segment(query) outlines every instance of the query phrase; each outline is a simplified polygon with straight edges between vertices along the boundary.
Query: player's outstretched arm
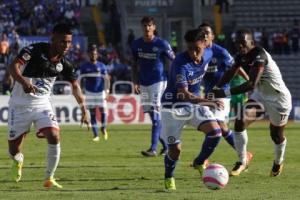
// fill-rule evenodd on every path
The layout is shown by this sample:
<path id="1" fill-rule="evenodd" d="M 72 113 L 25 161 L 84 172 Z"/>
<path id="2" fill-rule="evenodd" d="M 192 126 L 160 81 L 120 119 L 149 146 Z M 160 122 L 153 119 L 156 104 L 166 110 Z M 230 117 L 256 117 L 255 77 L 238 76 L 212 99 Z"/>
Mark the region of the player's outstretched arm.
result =
<path id="1" fill-rule="evenodd" d="M 220 89 L 216 90 L 213 91 L 215 98 L 222 98 L 228 96 L 239 94 L 254 90 L 254 89 L 257 85 L 263 73 L 264 69 L 264 64 L 262 63 L 257 63 L 253 66 L 252 66 L 249 72 L 249 80 L 242 84 L 236 87 L 230 89 L 224 90 Z"/>
<path id="2" fill-rule="evenodd" d="M 72 86 L 73 95 L 75 98 L 81 109 L 82 114 L 81 123 L 82 125 L 83 123 L 87 125 L 89 131 L 89 122 L 90 124 L 88 117 L 88 113 L 86 108 L 85 99 L 83 94 L 77 81 L 76 80 L 71 82 Z"/>

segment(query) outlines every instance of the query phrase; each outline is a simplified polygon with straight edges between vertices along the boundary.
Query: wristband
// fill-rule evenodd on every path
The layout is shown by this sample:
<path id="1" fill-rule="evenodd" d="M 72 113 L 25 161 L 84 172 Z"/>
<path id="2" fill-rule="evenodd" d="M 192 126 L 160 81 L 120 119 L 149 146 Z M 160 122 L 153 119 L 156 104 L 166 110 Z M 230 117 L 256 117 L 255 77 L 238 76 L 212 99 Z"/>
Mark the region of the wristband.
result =
<path id="1" fill-rule="evenodd" d="M 224 93 L 226 97 L 231 96 L 231 94 L 230 89 L 226 89 L 225 88 Z"/>

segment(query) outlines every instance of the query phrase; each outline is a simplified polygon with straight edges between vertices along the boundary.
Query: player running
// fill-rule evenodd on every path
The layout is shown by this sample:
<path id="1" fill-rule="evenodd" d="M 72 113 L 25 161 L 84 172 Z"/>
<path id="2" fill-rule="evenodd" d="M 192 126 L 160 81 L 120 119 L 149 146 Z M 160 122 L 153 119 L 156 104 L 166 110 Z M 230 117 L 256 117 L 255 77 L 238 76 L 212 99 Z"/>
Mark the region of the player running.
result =
<path id="1" fill-rule="evenodd" d="M 96 116 L 96 110 L 99 109 L 101 117 L 101 132 L 105 141 L 108 139 L 108 134 L 106 129 L 107 115 L 107 103 L 106 99 L 109 93 L 110 82 L 106 67 L 103 63 L 98 61 L 98 57 L 99 57 L 98 53 L 97 48 L 91 48 L 88 53 L 89 57 L 89 61 L 80 66 L 80 78 L 84 83 L 84 88 L 86 99 L 87 108 L 89 109 L 93 134 L 94 136 L 93 141 L 97 142 L 100 138 L 99 137 L 97 121 Z"/>
<path id="2" fill-rule="evenodd" d="M 205 139 L 203 143 L 201 152 L 198 158 L 197 166 L 193 166 L 198 169 L 201 175 L 206 165 L 204 163 L 213 152 L 220 140 L 222 133 L 218 123 L 213 114 L 207 106 L 203 106 L 203 104 L 207 104 L 211 106 L 216 106 L 221 110 L 223 107 L 223 103 L 218 100 L 208 100 L 200 97 L 200 84 L 207 68 L 208 64 L 211 60 L 212 56 L 212 51 L 206 47 L 207 43 L 206 38 L 206 34 L 204 30 L 195 29 L 187 31 L 184 37 L 187 45 L 187 50 L 177 55 L 171 66 L 170 78 L 169 76 L 167 87 L 162 97 L 162 132 L 163 138 L 167 141 L 169 148 L 168 152 L 164 159 L 165 169 L 165 188 L 168 190 L 176 190 L 174 174 L 175 168 L 181 152 L 181 131 L 186 124 L 189 124 L 197 128 L 196 129 L 205 133 Z"/>
<path id="3" fill-rule="evenodd" d="M 231 68 L 234 62 L 234 60 L 227 50 L 213 42 L 214 38 L 214 34 L 211 25 L 207 23 L 202 23 L 198 28 L 205 30 L 207 35 L 208 48 L 212 49 L 213 56 L 212 60 L 209 62 L 207 70 L 203 80 L 206 98 L 211 98 L 210 93 L 216 85 L 221 78 L 225 72 Z M 224 109 L 216 109 L 213 107 L 209 107 L 214 114 L 220 126 L 222 131 L 222 135 L 228 144 L 232 146 L 233 149 L 235 149 L 234 142 L 234 138 L 232 132 L 228 127 L 226 121 L 228 119 L 230 110 L 230 97 L 220 98 L 218 100 L 222 101 L 224 105 Z M 196 157 L 193 163 L 193 167 L 199 165 L 199 157 Z M 248 78 L 247 74 L 240 68 L 240 74 L 244 75 L 244 77 Z M 247 155 L 248 157 L 248 161 L 252 160 L 252 155 L 249 151 Z M 223 89 L 229 89 L 229 84 L 224 84 Z"/>
<path id="4" fill-rule="evenodd" d="M 165 57 L 171 60 L 175 58 L 174 52 L 173 52 L 169 43 L 161 38 L 156 36 L 156 25 L 153 17 L 146 16 L 142 18 L 141 23 L 143 31 L 143 37 L 139 38 L 133 42 L 131 47 L 135 63 L 133 66 L 133 80 L 136 93 L 140 94 L 144 113 L 149 113 L 152 123 L 152 130 L 151 145 L 149 149 L 141 152 L 144 156 L 148 157 L 157 156 L 156 150 L 158 141 L 159 139 L 162 144 L 163 148 L 160 152 L 160 154 L 165 154 L 167 150 L 167 146 L 164 141 L 160 139 L 161 129 L 161 113 L 160 115 L 161 97 L 166 87 L 167 73 L 164 66 Z"/>
<path id="5" fill-rule="evenodd" d="M 32 122 L 37 130 L 37 136 L 46 138 L 48 143 L 47 162 L 47 167 L 45 177 L 44 187 L 49 188 L 53 186 L 59 188 L 63 187 L 55 181 L 54 174 L 59 162 L 61 149 L 60 144 L 60 135 L 58 123 L 55 117 L 50 100 L 50 96 L 56 77 L 60 74 L 72 84 L 73 94 L 81 108 L 82 114 L 81 123 L 89 124 L 84 99 L 79 85 L 76 80 L 76 76 L 73 65 L 64 57 L 70 48 L 72 39 L 72 32 L 69 26 L 65 24 L 59 24 L 54 27 L 51 39 L 51 43 L 37 43 L 23 48 L 9 67 L 10 72 L 16 82 L 15 83 L 9 102 L 8 127 L 8 135 L 9 157 L 13 160 L 12 169 L 12 177 L 17 183 L 21 180 L 24 157 L 21 151 L 21 146 L 25 136 L 29 132 Z"/>
<path id="6" fill-rule="evenodd" d="M 231 176 L 237 176 L 246 169 L 248 165 L 246 157 L 246 150 L 248 139 L 246 127 L 263 115 L 264 110 L 269 115 L 270 123 L 270 134 L 274 144 L 275 155 L 272 170 L 271 168 L 270 176 L 278 176 L 282 171 L 285 151 L 287 140 L 284 134 L 284 128 L 288 121 L 292 103 L 291 100 L 291 95 L 282 78 L 279 68 L 268 52 L 264 49 L 255 45 L 251 31 L 243 29 L 236 32 L 236 46 L 239 53 L 235 60 L 235 65 L 227 72 L 216 86 L 221 87 L 231 79 L 237 72 L 241 66 L 245 67 L 250 79 L 242 85 L 229 89 L 225 89 L 214 90 L 215 96 L 221 98 L 235 94 L 244 93 L 248 91 L 253 91 L 240 115 L 241 117 L 236 119 L 235 124 L 235 145 L 239 158 L 231 172 Z"/>

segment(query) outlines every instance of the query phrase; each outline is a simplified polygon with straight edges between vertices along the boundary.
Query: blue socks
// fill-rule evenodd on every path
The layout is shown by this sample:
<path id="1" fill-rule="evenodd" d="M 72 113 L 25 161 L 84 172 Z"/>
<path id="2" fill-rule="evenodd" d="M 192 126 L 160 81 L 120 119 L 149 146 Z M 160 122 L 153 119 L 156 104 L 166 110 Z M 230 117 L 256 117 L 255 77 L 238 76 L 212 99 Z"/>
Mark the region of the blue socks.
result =
<path id="1" fill-rule="evenodd" d="M 174 173 L 176 165 L 178 160 L 172 160 L 168 155 L 168 154 L 164 157 L 165 171 L 165 178 L 170 178 L 174 176 Z"/>
<path id="2" fill-rule="evenodd" d="M 90 114 L 92 129 L 94 136 L 95 137 L 99 136 L 99 132 L 98 130 L 99 128 L 97 123 L 96 114 L 96 109 L 94 108 L 90 109 L 89 108 Z M 101 129 L 105 129 L 106 128 L 107 118 L 107 114 L 105 112 L 101 112 Z"/>
<path id="3" fill-rule="evenodd" d="M 206 159 L 208 159 L 211 154 L 213 153 L 215 148 L 218 144 L 221 138 L 222 132 L 221 134 L 221 129 L 216 129 L 206 134 L 204 142 L 203 142 L 201 151 L 199 155 L 198 155 L 194 161 L 194 164 L 198 165 L 202 165 Z"/>
<path id="4" fill-rule="evenodd" d="M 96 137 L 99 135 L 98 132 L 98 127 L 97 122 L 95 109 L 93 108 L 94 109 L 89 109 L 90 113 L 91 120 L 92 130 L 95 138 Z"/>
<path id="5" fill-rule="evenodd" d="M 230 144 L 235 150 L 234 141 L 234 136 L 231 130 L 227 130 L 229 131 L 222 131 L 222 135 L 229 145 Z"/>

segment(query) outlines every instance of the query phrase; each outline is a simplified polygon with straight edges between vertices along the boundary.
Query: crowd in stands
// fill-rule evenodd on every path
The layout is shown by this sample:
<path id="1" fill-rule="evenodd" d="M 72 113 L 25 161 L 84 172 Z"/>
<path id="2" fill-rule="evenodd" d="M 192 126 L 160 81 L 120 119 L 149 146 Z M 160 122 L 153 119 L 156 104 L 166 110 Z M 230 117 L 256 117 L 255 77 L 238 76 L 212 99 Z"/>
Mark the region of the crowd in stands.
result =
<path id="1" fill-rule="evenodd" d="M 6 32 L 8 33 L 15 29 L 21 35 L 48 35 L 50 32 L 54 24 L 60 21 L 64 21 L 72 25 L 75 29 L 77 34 L 80 34 L 78 19 L 80 16 L 80 5 L 78 1 L 74 0 L 57 0 L 53 1 L 45 0 L 34 0 L 30 1 L 14 0 L 3 0 L 0 5 L 0 32 Z"/>
<path id="2" fill-rule="evenodd" d="M 9 94 L 12 84 L 12 80 L 8 78 L 5 72 L 8 65 L 17 54 L 20 49 L 19 38 L 23 36 L 31 35 L 48 36 L 54 24 L 62 21 L 72 25 L 75 31 L 75 35 L 82 35 L 79 24 L 81 1 L 75 0 L 54 0 L 56 1 L 42 0 L 25 1 L 19 0 L 3 0 L 0 6 L 0 94 Z M 104 20 L 104 28 L 107 45 L 103 44 L 95 46 L 98 50 L 100 55 L 100 61 L 107 65 L 107 68 L 111 78 L 111 85 L 117 81 L 131 81 L 131 61 L 130 44 L 136 38 L 132 29 L 129 29 L 125 49 L 120 50 L 121 38 L 120 14 L 115 0 L 102 0 L 101 8 L 103 13 L 107 16 L 107 20 Z M 253 30 L 255 41 L 273 54 L 297 54 L 299 51 L 300 25 L 296 19 L 290 30 L 277 30 L 271 32 L 263 28 L 257 28 Z M 68 54 L 67 57 L 78 67 L 87 60 L 86 51 L 85 53 L 79 43 L 74 45 Z M 234 41 L 235 37 L 234 32 L 226 34 L 222 33 L 216 36 L 216 42 L 228 49 L 233 55 L 235 52 Z"/>
<path id="3" fill-rule="evenodd" d="M 252 30 L 255 42 L 264 48 L 268 51 L 275 55 L 290 55 L 299 53 L 300 31 L 300 27 L 297 22 L 290 29 L 286 29 L 280 30 L 280 29 L 273 31 L 269 31 L 264 28 L 256 28 Z M 235 48 L 234 44 L 235 36 L 235 32 L 230 32 L 232 33 L 224 34 L 222 33 L 216 36 L 216 42 L 222 46 L 228 49 L 231 53 L 235 54 Z"/>

